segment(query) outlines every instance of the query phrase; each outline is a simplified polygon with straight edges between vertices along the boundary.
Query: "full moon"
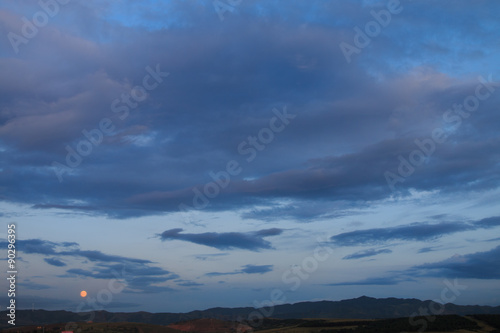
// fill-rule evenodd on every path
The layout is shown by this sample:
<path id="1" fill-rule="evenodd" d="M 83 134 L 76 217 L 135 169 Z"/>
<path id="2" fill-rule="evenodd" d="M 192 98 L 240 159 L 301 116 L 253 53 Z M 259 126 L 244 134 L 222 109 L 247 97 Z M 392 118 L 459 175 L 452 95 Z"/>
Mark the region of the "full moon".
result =
<path id="1" fill-rule="evenodd" d="M 87 296 L 87 292 L 84 290 L 80 292 L 80 296 L 82 297 L 86 297 Z"/>

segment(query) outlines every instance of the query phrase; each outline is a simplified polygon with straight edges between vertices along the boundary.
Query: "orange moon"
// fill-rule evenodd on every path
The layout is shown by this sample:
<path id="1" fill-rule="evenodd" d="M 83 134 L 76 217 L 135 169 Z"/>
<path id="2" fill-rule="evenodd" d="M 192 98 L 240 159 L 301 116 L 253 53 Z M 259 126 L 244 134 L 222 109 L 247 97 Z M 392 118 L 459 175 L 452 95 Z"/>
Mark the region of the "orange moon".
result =
<path id="1" fill-rule="evenodd" d="M 80 296 L 82 297 L 86 297 L 87 296 L 87 292 L 84 290 L 80 292 Z"/>

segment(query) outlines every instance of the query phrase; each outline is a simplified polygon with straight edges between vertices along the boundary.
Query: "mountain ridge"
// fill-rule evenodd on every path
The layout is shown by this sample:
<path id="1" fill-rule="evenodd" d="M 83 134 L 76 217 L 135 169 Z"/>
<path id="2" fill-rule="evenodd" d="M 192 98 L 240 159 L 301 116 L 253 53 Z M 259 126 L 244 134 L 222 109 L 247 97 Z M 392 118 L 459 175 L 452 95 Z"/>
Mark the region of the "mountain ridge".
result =
<path id="1" fill-rule="evenodd" d="M 155 313 L 142 311 L 132 312 L 111 312 L 104 310 L 78 313 L 64 310 L 16 310 L 17 326 L 39 324 L 46 324 L 90 321 L 97 322 L 131 322 L 161 325 L 167 325 L 182 321 L 207 318 L 232 321 L 246 321 L 252 313 L 254 316 L 284 319 L 316 318 L 357 319 L 376 319 L 406 317 L 424 313 L 435 314 L 452 314 L 461 315 L 484 314 L 500 314 L 500 306 L 466 305 L 458 305 L 451 303 L 440 305 L 430 300 L 423 301 L 415 298 L 406 299 L 393 297 L 385 298 L 377 298 L 362 296 L 357 298 L 334 301 L 325 300 L 321 301 L 304 301 L 261 308 L 247 307 L 228 308 L 224 307 L 216 307 L 203 310 L 196 310 L 184 313 L 159 312 Z M 2 311 L 2 317 L 8 311 Z"/>

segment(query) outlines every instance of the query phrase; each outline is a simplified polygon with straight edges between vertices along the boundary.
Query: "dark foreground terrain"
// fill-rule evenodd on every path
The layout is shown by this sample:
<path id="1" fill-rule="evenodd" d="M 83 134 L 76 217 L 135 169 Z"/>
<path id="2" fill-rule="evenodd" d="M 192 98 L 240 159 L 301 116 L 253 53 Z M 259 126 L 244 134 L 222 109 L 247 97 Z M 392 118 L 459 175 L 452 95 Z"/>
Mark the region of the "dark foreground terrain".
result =
<path id="1" fill-rule="evenodd" d="M 392 298 L 378 299 L 364 296 L 360 298 L 338 301 L 300 302 L 301 303 L 276 305 L 270 308 L 255 309 L 251 307 L 233 308 L 215 308 L 185 313 L 113 312 L 104 311 L 80 312 L 36 310 L 16 310 L 16 327 L 7 324 L 7 311 L 0 312 L 0 316 L 5 319 L 0 324 L 0 331 L 12 332 L 50 332 L 72 331 L 79 332 L 193 332 L 204 333 L 227 332 L 244 333 L 250 330 L 266 332 L 293 333 L 360 333 L 379 332 L 383 333 L 400 332 L 489 332 L 500 333 L 500 307 L 482 306 L 463 306 L 450 303 L 439 305 L 431 301 Z M 439 309 L 440 316 L 415 317 L 417 313 L 423 315 L 433 313 L 432 309 Z M 71 327 L 67 323 L 76 323 Z"/>
<path id="2" fill-rule="evenodd" d="M 417 332 L 438 333 L 442 332 L 457 333 L 500 333 L 500 315 L 474 315 L 470 316 L 448 315 L 441 316 L 381 319 L 376 320 L 342 319 L 277 319 L 271 318 L 263 320 L 256 324 L 253 330 L 262 333 L 390 333 Z M 77 323 L 71 328 L 75 332 L 89 332 L 116 333 L 120 332 L 169 333 L 248 333 L 252 330 L 250 326 L 236 322 L 223 321 L 215 319 L 197 319 L 166 325 L 157 325 L 138 323 Z M 54 324 L 43 326 L 26 326 L 6 329 L 2 332 L 20 332 L 27 333 L 43 332 L 51 333 L 64 331 L 66 324 Z"/>

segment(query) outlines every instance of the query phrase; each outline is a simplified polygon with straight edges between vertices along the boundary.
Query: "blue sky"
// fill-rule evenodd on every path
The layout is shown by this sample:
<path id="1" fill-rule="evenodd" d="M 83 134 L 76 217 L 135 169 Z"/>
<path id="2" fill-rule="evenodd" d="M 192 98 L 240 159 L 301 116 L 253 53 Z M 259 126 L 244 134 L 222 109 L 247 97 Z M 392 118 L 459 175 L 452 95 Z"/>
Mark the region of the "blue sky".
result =
<path id="1" fill-rule="evenodd" d="M 3 223 L 1 246 L 6 247 L 7 224 L 17 223 L 19 307 L 43 309 L 178 312 L 220 306 L 253 306 L 269 299 L 274 289 L 283 291 L 287 303 L 308 300 L 337 300 L 362 296 L 438 299 L 447 281 L 457 280 L 466 287 L 454 303 L 499 305 L 500 200 L 500 139 L 498 135 L 500 91 L 498 2 L 492 1 L 295 1 L 291 0 L 224 2 L 227 7 L 215 7 L 212 1 L 61 1 L 5 1 L 0 7 L 0 217 Z M 79 296 L 80 289 L 89 291 L 86 300 Z"/>

